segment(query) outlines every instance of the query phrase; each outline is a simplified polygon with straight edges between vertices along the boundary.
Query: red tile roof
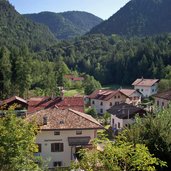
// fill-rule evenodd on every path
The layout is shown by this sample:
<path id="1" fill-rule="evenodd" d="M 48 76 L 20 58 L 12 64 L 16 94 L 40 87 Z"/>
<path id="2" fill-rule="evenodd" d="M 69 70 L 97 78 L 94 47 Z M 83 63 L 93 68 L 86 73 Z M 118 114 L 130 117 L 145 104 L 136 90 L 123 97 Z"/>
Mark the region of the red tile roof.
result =
<path id="1" fill-rule="evenodd" d="M 171 90 L 169 90 L 162 92 L 158 93 L 155 95 L 153 96 L 155 97 L 168 100 L 171 100 Z"/>
<path id="2" fill-rule="evenodd" d="M 28 115 L 26 118 L 26 120 L 30 122 L 32 121 L 36 121 L 38 125 L 39 125 L 41 130 L 56 130 L 54 129 L 61 130 L 80 129 L 103 129 L 99 122 L 98 122 L 92 117 L 91 116 L 81 112 L 76 111 L 71 109 L 67 109 L 63 110 L 54 108 L 55 109 L 48 109 L 39 111 L 33 114 Z M 47 119 L 47 124 L 43 124 L 43 118 L 46 117 Z"/>
<path id="3" fill-rule="evenodd" d="M 152 86 L 160 80 L 156 79 L 148 79 L 140 78 L 142 79 L 138 79 L 133 82 L 132 85 L 137 86 Z"/>
<path id="4" fill-rule="evenodd" d="M 65 75 L 64 77 L 73 81 L 83 81 L 85 79 L 82 77 L 77 77 L 73 75 Z"/>
<path id="5" fill-rule="evenodd" d="M 99 89 L 101 90 L 96 90 L 91 94 L 88 96 L 87 97 L 91 99 L 95 99 L 102 100 L 106 101 L 110 99 L 115 95 L 120 92 L 117 90 L 107 90 Z"/>
<path id="6" fill-rule="evenodd" d="M 78 111 L 83 112 L 84 110 L 84 104 L 83 97 L 64 97 L 63 99 L 60 97 L 53 98 L 49 97 L 33 97 L 35 98 L 30 98 L 28 101 L 29 106 L 28 107 L 28 113 L 33 113 L 33 112 L 41 110 L 41 109 L 56 108 L 64 109 L 71 108 Z"/>
<path id="7" fill-rule="evenodd" d="M 4 100 L 3 103 L 7 104 L 15 100 L 19 101 L 23 103 L 27 104 L 27 101 L 17 96 L 12 96 L 14 97 L 11 97 L 7 99 Z"/>
<path id="8" fill-rule="evenodd" d="M 137 90 L 131 89 L 120 89 L 119 91 L 128 97 L 130 97 L 133 93 L 137 92 Z M 139 91 L 138 93 L 140 94 Z"/>

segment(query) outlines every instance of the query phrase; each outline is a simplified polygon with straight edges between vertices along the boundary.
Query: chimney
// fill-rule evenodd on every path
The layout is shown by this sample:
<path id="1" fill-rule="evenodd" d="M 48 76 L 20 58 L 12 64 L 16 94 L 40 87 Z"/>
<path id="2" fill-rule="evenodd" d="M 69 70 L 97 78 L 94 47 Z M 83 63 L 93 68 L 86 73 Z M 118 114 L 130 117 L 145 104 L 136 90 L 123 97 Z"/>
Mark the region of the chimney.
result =
<path id="1" fill-rule="evenodd" d="M 64 90 L 62 88 L 61 93 L 61 99 L 64 100 Z"/>
<path id="2" fill-rule="evenodd" d="M 47 116 L 43 116 L 43 125 L 47 125 L 48 121 L 48 117 Z"/>

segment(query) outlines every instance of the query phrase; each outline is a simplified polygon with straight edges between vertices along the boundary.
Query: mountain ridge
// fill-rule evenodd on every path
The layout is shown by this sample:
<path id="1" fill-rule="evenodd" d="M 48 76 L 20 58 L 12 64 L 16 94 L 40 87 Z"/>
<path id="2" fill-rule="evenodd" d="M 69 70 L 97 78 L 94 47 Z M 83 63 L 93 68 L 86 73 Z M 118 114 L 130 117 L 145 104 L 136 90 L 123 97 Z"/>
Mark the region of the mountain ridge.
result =
<path id="1" fill-rule="evenodd" d="M 44 47 L 48 44 L 52 44 L 56 42 L 56 38 L 54 36 L 46 26 L 39 24 L 29 20 L 17 12 L 15 9 L 8 1 L 4 0 L 0 0 L 0 34 L 1 38 L 0 45 L 5 46 L 10 46 L 16 45 L 16 46 L 20 45 L 24 43 L 28 45 L 30 47 L 34 48 L 34 50 L 38 50 L 40 47 Z"/>
<path id="2" fill-rule="evenodd" d="M 117 12 L 113 15 L 107 20 L 96 26 L 88 33 L 90 34 L 94 34 L 101 33 L 106 35 L 117 34 L 123 36 L 145 36 L 163 33 L 166 32 L 171 32 L 171 19 L 170 21 L 171 15 L 170 11 L 171 9 L 171 1 L 169 0 L 131 0 L 123 7 Z"/>
<path id="3" fill-rule="evenodd" d="M 58 13 L 46 11 L 42 11 L 44 12 L 29 14 L 24 14 L 24 16 L 34 21 L 45 25 L 48 26 L 51 31 L 55 36 L 56 38 L 61 39 L 70 39 L 79 36 L 81 36 L 88 32 L 92 28 L 96 25 L 103 21 L 102 19 L 90 13 L 82 11 L 69 11 Z"/>

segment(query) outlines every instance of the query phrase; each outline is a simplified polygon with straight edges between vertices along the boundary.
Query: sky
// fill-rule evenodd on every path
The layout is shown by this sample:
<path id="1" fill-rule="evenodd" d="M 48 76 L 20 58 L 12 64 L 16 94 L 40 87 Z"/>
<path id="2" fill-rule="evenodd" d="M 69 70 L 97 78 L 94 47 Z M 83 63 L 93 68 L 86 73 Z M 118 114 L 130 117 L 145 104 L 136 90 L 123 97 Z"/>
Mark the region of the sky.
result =
<path id="1" fill-rule="evenodd" d="M 73 11 L 85 11 L 93 14 L 103 19 L 107 19 L 111 16 L 127 3 L 130 0 L 9 0 L 9 1 L 15 8 L 19 13 L 23 14 L 32 13 L 36 13 L 44 11 L 58 12 Z"/>

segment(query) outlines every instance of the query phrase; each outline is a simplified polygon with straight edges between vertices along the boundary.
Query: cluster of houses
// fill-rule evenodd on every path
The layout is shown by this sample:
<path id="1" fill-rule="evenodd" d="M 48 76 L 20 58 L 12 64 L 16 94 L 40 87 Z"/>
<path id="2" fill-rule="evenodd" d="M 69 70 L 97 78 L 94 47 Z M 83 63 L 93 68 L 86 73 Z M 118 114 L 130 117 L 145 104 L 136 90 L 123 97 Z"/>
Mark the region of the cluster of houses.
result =
<path id="1" fill-rule="evenodd" d="M 112 128 L 118 130 L 133 123 L 134 123 L 136 114 L 143 117 L 146 112 L 143 108 L 139 107 L 141 103 L 142 98 L 154 95 L 156 105 L 163 107 L 167 107 L 171 98 L 171 90 L 169 91 L 157 94 L 159 80 L 155 79 L 145 79 L 141 78 L 134 81 L 133 83 L 134 89 L 129 89 L 107 90 L 103 89 L 94 91 L 93 93 L 85 97 L 54 97 L 56 98 L 48 97 L 33 97 L 26 100 L 16 96 L 7 99 L 0 102 L 1 114 L 15 104 L 15 112 L 20 116 L 24 116 L 24 119 L 29 122 L 36 121 L 42 131 L 37 134 L 36 141 L 39 151 L 35 154 L 49 160 L 49 168 L 53 168 L 57 166 L 64 167 L 68 167 L 71 161 L 75 159 L 80 148 L 87 148 L 91 147 L 91 140 L 97 137 L 97 131 L 100 129 L 104 129 L 102 125 L 91 116 L 84 113 L 84 107 L 85 103 L 96 110 L 98 114 L 102 115 L 106 112 L 111 113 L 111 119 L 110 123 Z"/>

